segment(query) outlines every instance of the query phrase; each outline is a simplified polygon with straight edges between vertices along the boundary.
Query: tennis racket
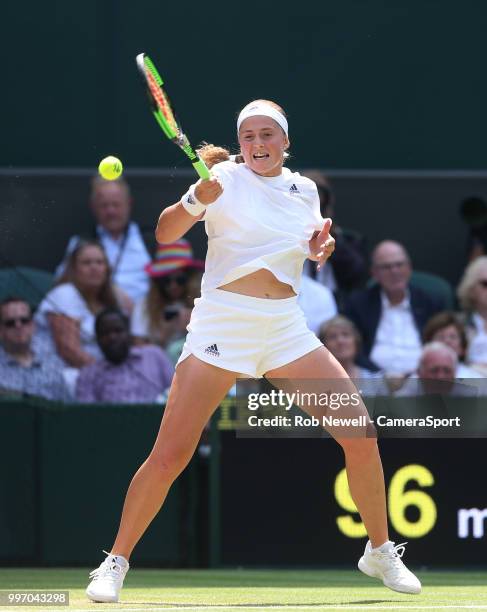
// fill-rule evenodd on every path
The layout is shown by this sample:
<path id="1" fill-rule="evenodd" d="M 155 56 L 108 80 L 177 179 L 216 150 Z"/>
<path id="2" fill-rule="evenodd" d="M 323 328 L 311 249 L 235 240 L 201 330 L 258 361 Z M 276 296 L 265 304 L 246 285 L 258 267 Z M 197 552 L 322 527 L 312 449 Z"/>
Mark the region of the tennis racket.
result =
<path id="1" fill-rule="evenodd" d="M 163 87 L 164 82 L 160 76 L 152 61 L 144 52 L 136 56 L 137 66 L 146 87 L 152 111 L 156 120 L 167 138 L 176 144 L 188 157 L 199 176 L 204 180 L 210 179 L 210 173 L 203 160 L 201 160 L 193 149 L 187 137 L 183 132 L 180 124 L 177 119 L 167 93 Z"/>

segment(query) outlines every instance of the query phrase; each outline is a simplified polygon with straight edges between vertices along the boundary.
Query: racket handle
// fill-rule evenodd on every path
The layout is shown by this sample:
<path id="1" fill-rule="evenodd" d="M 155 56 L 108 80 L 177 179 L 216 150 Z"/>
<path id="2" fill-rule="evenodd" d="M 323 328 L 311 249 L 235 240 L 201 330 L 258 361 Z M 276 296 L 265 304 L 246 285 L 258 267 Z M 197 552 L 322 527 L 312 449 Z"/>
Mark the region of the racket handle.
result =
<path id="1" fill-rule="evenodd" d="M 192 164 L 201 179 L 206 180 L 210 179 L 210 173 L 206 165 L 203 160 L 199 159 L 197 161 Z"/>

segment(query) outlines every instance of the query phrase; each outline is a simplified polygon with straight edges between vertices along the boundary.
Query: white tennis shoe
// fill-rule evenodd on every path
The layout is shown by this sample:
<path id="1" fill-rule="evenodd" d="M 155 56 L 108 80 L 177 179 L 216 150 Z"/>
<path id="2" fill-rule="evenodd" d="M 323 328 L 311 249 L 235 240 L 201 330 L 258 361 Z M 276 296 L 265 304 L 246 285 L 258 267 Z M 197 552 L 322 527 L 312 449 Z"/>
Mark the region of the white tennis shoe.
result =
<path id="1" fill-rule="evenodd" d="M 129 568 L 129 563 L 125 558 L 119 555 L 113 555 L 104 551 L 107 557 L 98 568 L 92 571 L 89 576 L 92 579 L 86 590 L 86 594 L 93 602 L 116 603 L 119 601 L 119 594 L 122 587 L 125 576 Z"/>
<path id="2" fill-rule="evenodd" d="M 382 580 L 384 585 L 391 589 L 402 593 L 417 594 L 421 592 L 421 584 L 419 580 L 404 564 L 401 558 L 404 552 L 406 543 L 395 545 L 395 543 L 390 541 L 375 549 L 372 548 L 370 541 L 368 541 L 363 555 L 358 562 L 358 567 L 362 572 L 371 577 L 375 577 Z"/>

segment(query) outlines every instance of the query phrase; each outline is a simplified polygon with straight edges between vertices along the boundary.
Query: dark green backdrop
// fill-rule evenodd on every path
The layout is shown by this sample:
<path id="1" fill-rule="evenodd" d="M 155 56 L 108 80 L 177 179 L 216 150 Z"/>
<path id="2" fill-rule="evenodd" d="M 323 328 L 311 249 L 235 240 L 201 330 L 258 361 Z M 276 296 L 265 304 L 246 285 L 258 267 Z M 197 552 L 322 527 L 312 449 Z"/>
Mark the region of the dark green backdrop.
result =
<path id="1" fill-rule="evenodd" d="M 80 3 L 55 1 L 20 3 L 8 0 L 1 4 L 1 43 L 3 48 L 1 112 L 3 121 L 0 166 L 74 166 L 95 167 L 99 159 L 109 153 L 117 154 L 129 166 L 185 166 L 176 149 L 160 141 L 160 134 L 147 109 L 134 64 L 135 54 L 143 50 L 151 54 L 159 65 L 192 140 L 234 144 L 234 117 L 243 104 L 256 96 L 277 99 L 288 111 L 295 165 L 334 168 L 481 168 L 485 167 L 487 83 L 485 76 L 487 5 L 483 0 L 350 0 L 315 2 L 248 3 L 224 2 L 170 4 L 161 0 L 84 0 Z"/>
<path id="2" fill-rule="evenodd" d="M 349 566 L 362 549 L 364 539 L 347 536 L 337 528 L 337 518 L 349 514 L 355 521 L 358 517 L 342 506 L 335 492 L 335 477 L 344 467 L 343 451 L 332 440 L 313 437 L 286 438 L 276 429 L 265 439 L 234 431 L 237 423 L 247 420 L 242 402 L 237 413 L 233 410 L 234 400 L 225 401 L 212 420 L 210 459 L 196 453 L 186 470 L 172 486 L 167 501 L 134 551 L 133 561 L 138 566 L 166 567 L 225 566 Z M 101 556 L 101 549 L 109 550 L 117 529 L 126 489 L 136 469 L 148 454 L 155 438 L 163 407 L 155 405 L 66 405 L 26 398 L 2 398 L 0 408 L 0 566 L 25 565 L 94 565 Z M 479 486 L 478 473 L 485 463 L 485 439 L 380 439 L 387 486 L 400 469 L 410 466 L 405 492 L 422 494 L 407 501 L 400 486 L 389 498 L 389 508 L 395 508 L 396 521 L 391 521 L 391 535 L 397 543 L 404 539 L 404 521 L 397 522 L 398 514 L 417 524 L 424 510 L 424 495 L 430 496 L 438 512 L 429 530 L 411 535 L 410 562 L 430 566 L 485 565 L 485 538 L 473 536 L 474 519 L 467 521 L 467 538 L 459 535 L 458 509 L 478 509 L 477 528 L 483 533 L 481 514 L 486 504 L 485 487 Z M 434 416 L 444 416 L 456 403 L 435 397 L 431 406 Z M 476 399 L 455 398 L 472 416 Z M 377 414 L 384 401 L 369 399 L 368 406 Z M 428 485 L 418 475 L 425 469 L 432 474 Z M 400 405 L 404 408 L 416 398 L 402 398 Z"/>
<path id="3" fill-rule="evenodd" d="M 155 439 L 163 411 L 163 405 L 64 405 L 40 400 L 0 397 L 0 416 L 2 425 L 0 439 L 0 565 L 25 564 L 46 565 L 67 564 L 90 564 L 100 557 L 102 549 L 108 550 L 117 530 L 126 490 L 134 473 L 147 456 Z M 205 561 L 206 553 L 198 560 L 196 530 L 201 528 L 201 517 L 206 517 L 205 508 L 198 505 L 206 497 L 199 487 L 204 485 L 197 453 L 189 466 L 171 488 L 167 501 L 135 553 L 139 564 L 166 566 L 194 565 Z"/>

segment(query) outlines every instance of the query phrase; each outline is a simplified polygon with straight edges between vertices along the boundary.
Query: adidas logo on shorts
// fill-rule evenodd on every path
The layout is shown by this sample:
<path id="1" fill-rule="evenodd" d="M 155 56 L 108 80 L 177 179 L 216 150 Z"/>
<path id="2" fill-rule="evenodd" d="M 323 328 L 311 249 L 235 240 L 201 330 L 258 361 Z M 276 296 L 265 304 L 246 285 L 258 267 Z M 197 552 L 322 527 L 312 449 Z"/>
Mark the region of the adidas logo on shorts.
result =
<path id="1" fill-rule="evenodd" d="M 221 355 L 220 354 L 219 352 L 216 344 L 214 344 L 206 348 L 204 352 L 206 353 L 217 357 Z"/>
<path id="2" fill-rule="evenodd" d="M 295 194 L 299 194 L 300 192 L 296 185 L 293 183 L 289 189 L 289 193 L 292 195 Z"/>

